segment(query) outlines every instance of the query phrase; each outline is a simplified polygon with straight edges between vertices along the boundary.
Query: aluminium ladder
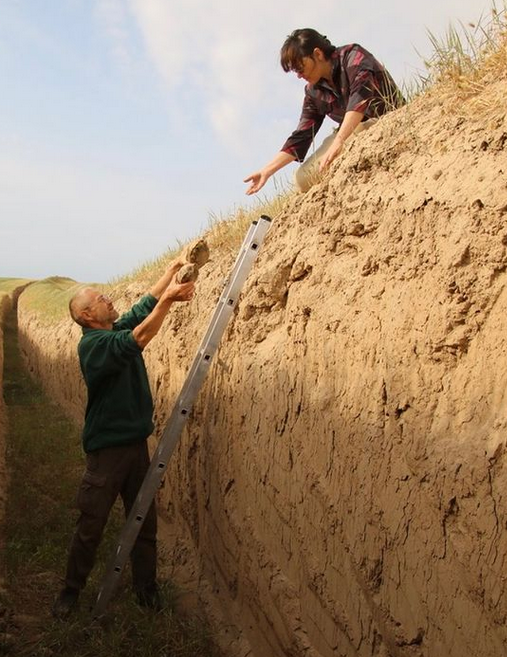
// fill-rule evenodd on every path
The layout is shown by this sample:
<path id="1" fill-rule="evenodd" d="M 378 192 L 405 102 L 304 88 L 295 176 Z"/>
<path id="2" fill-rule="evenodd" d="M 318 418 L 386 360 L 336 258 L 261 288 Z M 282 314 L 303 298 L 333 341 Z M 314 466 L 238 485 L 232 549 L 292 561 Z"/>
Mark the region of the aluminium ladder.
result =
<path id="1" fill-rule="evenodd" d="M 97 598 L 93 612 L 94 617 L 101 617 L 115 591 L 125 565 L 153 500 L 167 468 L 169 460 L 177 444 L 194 402 L 201 387 L 228 322 L 236 306 L 240 292 L 256 257 L 260 246 L 272 220 L 263 214 L 259 219 L 251 224 L 243 242 L 232 270 L 198 350 L 181 391 L 174 405 L 172 412 L 130 513 L 121 532 L 114 552 L 109 561 Z"/>

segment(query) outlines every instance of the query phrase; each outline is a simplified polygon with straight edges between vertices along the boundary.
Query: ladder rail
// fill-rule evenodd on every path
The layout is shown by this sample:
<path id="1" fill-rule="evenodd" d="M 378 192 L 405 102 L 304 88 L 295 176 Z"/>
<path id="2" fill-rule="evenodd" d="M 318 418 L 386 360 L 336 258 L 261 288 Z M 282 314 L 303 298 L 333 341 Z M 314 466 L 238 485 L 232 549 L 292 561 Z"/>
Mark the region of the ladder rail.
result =
<path id="1" fill-rule="evenodd" d="M 222 307 L 226 304 L 232 293 L 236 294 L 238 285 L 238 273 L 241 269 L 245 260 L 248 255 L 248 250 L 258 222 L 252 222 L 243 241 L 232 269 L 227 279 L 214 312 L 210 320 L 206 331 L 197 350 L 198 355 L 202 353 L 215 329 L 219 316 L 223 311 Z M 200 366 L 200 358 L 196 356 L 188 373 L 181 395 L 184 395 L 186 390 L 185 386 L 191 381 L 195 371 Z M 239 286 L 241 288 L 247 275 L 245 275 Z M 261 218 L 270 222 L 269 218 L 263 215 Z M 230 307 L 232 311 L 236 304 L 237 300 L 236 298 L 234 305 Z M 264 236 L 264 230 L 262 237 Z"/>
<path id="2" fill-rule="evenodd" d="M 257 255 L 259 247 L 270 226 L 271 219 L 263 214 L 259 220 L 251 223 L 204 336 L 200 344 L 181 391 L 176 401 L 135 501 L 120 535 L 115 549 L 108 563 L 101 587 L 98 594 L 93 612 L 94 617 L 101 617 L 114 593 L 133 546 L 165 473 L 171 456 L 177 445 L 198 393 L 210 367 L 213 355 L 217 351 L 221 338 L 238 302 L 239 295 Z"/>

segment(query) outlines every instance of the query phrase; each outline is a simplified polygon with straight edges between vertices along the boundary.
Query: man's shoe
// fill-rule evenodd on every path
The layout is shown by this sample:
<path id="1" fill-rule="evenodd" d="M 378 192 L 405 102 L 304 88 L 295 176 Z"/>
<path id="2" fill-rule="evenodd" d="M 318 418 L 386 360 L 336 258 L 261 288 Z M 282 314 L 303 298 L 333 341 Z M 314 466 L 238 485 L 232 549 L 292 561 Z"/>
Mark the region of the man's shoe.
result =
<path id="1" fill-rule="evenodd" d="M 137 598 L 138 604 L 142 607 L 149 609 L 156 612 L 160 612 L 162 609 L 162 602 L 159 590 L 156 584 L 137 592 Z"/>
<path id="2" fill-rule="evenodd" d="M 52 608 L 52 616 L 61 620 L 66 620 L 77 607 L 80 590 L 67 587 L 65 587 L 60 593 L 58 597 L 55 601 Z"/>

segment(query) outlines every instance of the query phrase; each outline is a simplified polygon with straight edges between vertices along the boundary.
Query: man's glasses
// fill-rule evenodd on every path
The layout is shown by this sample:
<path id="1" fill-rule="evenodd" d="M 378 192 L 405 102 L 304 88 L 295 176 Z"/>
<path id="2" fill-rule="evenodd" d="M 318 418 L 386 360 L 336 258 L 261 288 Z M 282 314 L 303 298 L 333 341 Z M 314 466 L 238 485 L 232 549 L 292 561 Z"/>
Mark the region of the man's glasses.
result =
<path id="1" fill-rule="evenodd" d="M 111 299 L 106 295 L 101 294 L 90 304 L 84 309 L 91 309 L 91 308 L 99 303 L 110 303 Z"/>

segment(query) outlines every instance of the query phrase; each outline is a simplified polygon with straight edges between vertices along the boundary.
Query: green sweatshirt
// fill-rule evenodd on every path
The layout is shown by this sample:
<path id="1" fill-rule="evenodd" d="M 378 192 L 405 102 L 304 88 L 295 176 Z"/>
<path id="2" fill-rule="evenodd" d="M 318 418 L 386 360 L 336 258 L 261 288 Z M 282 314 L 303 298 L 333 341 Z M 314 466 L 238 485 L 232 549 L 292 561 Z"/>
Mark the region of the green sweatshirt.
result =
<path id="1" fill-rule="evenodd" d="M 88 391 L 88 400 L 82 437 L 84 451 L 88 453 L 105 447 L 122 446 L 146 440 L 153 430 L 153 403 L 141 348 L 137 344 L 131 331 L 148 316 L 157 303 L 157 299 L 148 294 L 134 305 L 131 310 L 120 317 L 114 324 L 112 330 L 88 328 L 83 328 L 83 334 L 78 347 L 78 351 L 81 368 Z"/>

